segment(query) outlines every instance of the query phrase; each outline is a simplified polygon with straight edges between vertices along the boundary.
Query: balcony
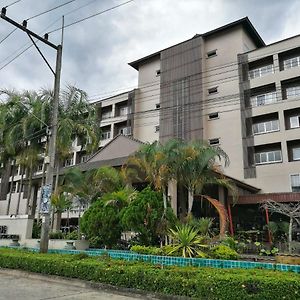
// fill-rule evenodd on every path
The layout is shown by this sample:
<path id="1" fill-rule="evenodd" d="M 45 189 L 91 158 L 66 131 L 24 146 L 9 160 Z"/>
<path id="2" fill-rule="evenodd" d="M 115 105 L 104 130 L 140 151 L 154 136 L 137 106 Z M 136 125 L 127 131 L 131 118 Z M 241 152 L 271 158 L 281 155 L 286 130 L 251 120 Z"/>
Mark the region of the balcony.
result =
<path id="1" fill-rule="evenodd" d="M 297 77 L 292 79 L 286 80 L 281 82 L 282 91 L 282 95 L 283 99 L 288 100 L 292 100 L 296 99 L 300 97 L 300 77 Z"/>
<path id="2" fill-rule="evenodd" d="M 292 49 L 279 54 L 279 63 L 280 69 L 281 71 L 295 68 L 300 66 L 300 48 L 294 48 L 296 49 Z"/>
<path id="3" fill-rule="evenodd" d="M 300 141 L 299 139 L 297 140 L 287 141 L 288 157 L 289 162 L 298 161 L 300 161 Z"/>
<path id="4" fill-rule="evenodd" d="M 252 79 L 259 78 L 263 77 L 269 74 L 273 74 L 274 72 L 273 60 L 273 56 L 268 56 L 268 57 L 255 61 L 249 63 L 248 79 Z"/>
<path id="5" fill-rule="evenodd" d="M 275 84 L 273 83 L 268 85 L 267 85 L 256 88 L 246 91 L 245 92 L 245 103 L 246 107 L 256 107 L 263 106 L 271 104 L 278 102 L 278 99 L 276 91 Z"/>
<path id="6" fill-rule="evenodd" d="M 282 162 L 282 157 L 281 144 L 279 143 L 275 143 L 271 144 L 267 144 L 258 146 L 256 146 L 249 151 L 248 150 L 249 157 L 250 162 L 254 165 L 262 165 L 267 164 L 278 163 Z M 253 157 L 251 151 L 252 151 L 253 151 Z"/>
<path id="7" fill-rule="evenodd" d="M 293 129 L 300 128 L 300 108 L 296 108 L 294 109 L 286 110 L 284 111 L 285 125 L 285 129 L 288 130 Z"/>
<path id="8" fill-rule="evenodd" d="M 277 111 L 276 113 L 267 114 L 258 116 L 256 117 L 252 117 L 250 120 L 250 124 L 248 120 L 247 123 L 247 130 L 248 136 L 255 135 L 257 135 L 269 133 L 276 132 L 280 130 L 278 115 Z"/>

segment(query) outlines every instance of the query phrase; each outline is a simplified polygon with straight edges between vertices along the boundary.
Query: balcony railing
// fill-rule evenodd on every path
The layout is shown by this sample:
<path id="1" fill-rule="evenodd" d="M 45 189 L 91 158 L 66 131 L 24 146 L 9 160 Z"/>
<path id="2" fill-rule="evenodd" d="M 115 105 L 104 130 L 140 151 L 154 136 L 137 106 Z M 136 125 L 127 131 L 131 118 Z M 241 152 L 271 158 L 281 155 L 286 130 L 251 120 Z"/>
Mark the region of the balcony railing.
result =
<path id="1" fill-rule="evenodd" d="M 262 77 L 269 74 L 274 73 L 274 71 L 273 64 L 269 64 L 271 65 L 268 65 L 257 68 L 250 70 L 249 71 L 249 78 L 252 79 Z"/>

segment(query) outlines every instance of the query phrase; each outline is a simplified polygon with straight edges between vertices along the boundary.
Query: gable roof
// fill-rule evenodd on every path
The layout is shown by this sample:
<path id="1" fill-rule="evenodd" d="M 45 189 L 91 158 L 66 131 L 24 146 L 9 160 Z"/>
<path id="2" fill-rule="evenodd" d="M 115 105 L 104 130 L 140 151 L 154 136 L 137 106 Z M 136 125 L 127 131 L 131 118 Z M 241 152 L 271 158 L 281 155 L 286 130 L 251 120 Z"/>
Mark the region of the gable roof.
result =
<path id="1" fill-rule="evenodd" d="M 139 70 L 140 63 L 141 64 L 145 62 L 145 61 L 153 59 L 159 56 L 162 51 L 166 50 L 201 36 L 205 38 L 221 32 L 235 27 L 241 25 L 249 35 L 255 43 L 258 49 L 259 48 L 266 46 L 265 43 L 251 22 L 248 17 L 245 17 L 215 29 L 202 34 L 197 34 L 190 39 L 184 41 L 161 50 L 144 57 L 129 63 L 130 66 L 137 70 Z"/>
<path id="2" fill-rule="evenodd" d="M 139 149 L 142 144 L 144 144 L 144 143 L 138 140 L 131 137 L 122 135 L 118 135 L 109 142 L 102 148 L 99 150 L 86 161 L 86 163 L 99 161 L 104 160 L 109 160 L 123 157 L 127 157 L 132 154 Z"/>

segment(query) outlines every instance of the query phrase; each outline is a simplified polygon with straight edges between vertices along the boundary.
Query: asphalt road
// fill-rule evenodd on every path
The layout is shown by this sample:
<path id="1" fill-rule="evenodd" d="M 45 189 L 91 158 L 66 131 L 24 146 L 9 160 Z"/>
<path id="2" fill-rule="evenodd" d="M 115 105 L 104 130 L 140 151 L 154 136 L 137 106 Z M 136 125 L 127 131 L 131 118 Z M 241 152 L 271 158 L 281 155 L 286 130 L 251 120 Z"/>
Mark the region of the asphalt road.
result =
<path id="1" fill-rule="evenodd" d="M 63 279 L 58 277 L 49 277 L 41 275 L 18 271 L 14 270 L 0 269 L 0 300 L 45 300 L 49 299 L 70 300 L 107 300 L 105 299 L 114 300 L 145 299 L 155 299 L 145 295 L 124 294 L 106 289 L 95 289 L 89 286 L 84 281 Z"/>

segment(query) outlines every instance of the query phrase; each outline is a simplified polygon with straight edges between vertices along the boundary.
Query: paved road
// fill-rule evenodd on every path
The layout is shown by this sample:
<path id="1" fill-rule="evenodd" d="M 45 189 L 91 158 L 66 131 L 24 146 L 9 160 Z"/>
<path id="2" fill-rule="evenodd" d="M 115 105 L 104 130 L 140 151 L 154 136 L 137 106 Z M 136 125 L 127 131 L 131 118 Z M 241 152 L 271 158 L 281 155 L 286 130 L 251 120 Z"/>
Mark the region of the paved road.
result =
<path id="1" fill-rule="evenodd" d="M 50 299 L 69 300 L 115 300 L 144 299 L 155 299 L 150 297 L 125 294 L 120 294 L 106 290 L 94 289 L 88 286 L 82 281 L 62 279 L 57 277 L 49 277 L 11 270 L 0 269 L 0 300 L 46 300 Z"/>

